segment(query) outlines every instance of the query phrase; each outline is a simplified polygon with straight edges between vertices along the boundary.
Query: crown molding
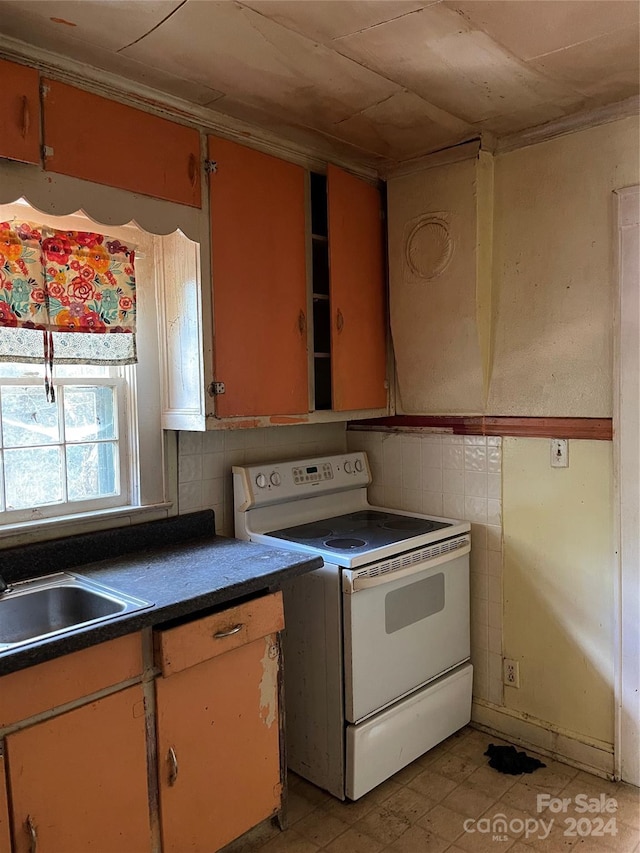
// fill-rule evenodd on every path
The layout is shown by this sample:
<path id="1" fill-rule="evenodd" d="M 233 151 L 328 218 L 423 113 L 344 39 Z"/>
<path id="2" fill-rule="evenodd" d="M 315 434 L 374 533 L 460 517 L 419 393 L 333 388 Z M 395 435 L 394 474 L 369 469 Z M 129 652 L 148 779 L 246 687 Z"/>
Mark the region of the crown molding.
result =
<path id="1" fill-rule="evenodd" d="M 385 180 L 402 177 L 432 168 L 438 167 L 469 159 L 473 159 L 477 157 L 482 145 L 481 139 L 476 136 L 475 138 L 435 152 L 397 164 L 387 169 L 381 168 L 380 173 Z"/>
<path id="2" fill-rule="evenodd" d="M 575 132 L 626 118 L 637 116 L 640 112 L 640 97 L 634 96 L 625 100 L 551 121 L 538 126 L 499 138 L 496 142 L 495 153 L 499 155 L 521 148 L 533 145 Z"/>

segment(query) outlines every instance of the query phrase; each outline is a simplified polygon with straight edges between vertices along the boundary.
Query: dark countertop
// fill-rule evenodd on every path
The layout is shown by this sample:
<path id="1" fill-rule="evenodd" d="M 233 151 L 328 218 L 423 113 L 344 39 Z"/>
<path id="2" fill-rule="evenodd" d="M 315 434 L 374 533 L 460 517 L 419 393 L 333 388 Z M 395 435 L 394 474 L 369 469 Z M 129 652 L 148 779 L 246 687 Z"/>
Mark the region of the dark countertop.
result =
<path id="1" fill-rule="evenodd" d="M 21 562 L 32 567 L 31 577 L 48 572 L 66 570 L 110 587 L 125 594 L 153 602 L 152 607 L 125 615 L 0 653 L 0 675 L 8 673 L 151 626 L 229 604 L 246 597 L 279 589 L 286 580 L 323 566 L 321 558 L 214 535 L 213 513 L 198 513 L 202 522 L 197 536 L 193 536 L 194 528 L 186 527 L 188 539 L 179 542 L 174 520 L 172 531 L 173 544 L 149 545 L 149 540 L 162 543 L 164 530 L 172 523 L 156 522 L 138 525 L 140 550 L 125 554 L 117 554 L 123 547 L 118 531 L 96 534 L 97 550 L 104 558 L 106 536 L 111 535 L 116 544 L 112 550 L 117 556 L 106 557 L 99 562 L 87 560 L 81 565 L 73 558 L 60 565 L 59 554 L 77 553 L 79 543 L 85 549 L 93 540 L 89 537 L 75 537 L 56 543 L 46 543 L 59 558 L 46 560 L 46 549 L 39 545 L 0 553 L 0 570 L 7 580 L 14 581 L 28 576 Z M 131 531 L 136 528 L 125 528 L 122 534 L 131 547 Z M 13 551 L 18 559 L 13 563 L 9 556 Z M 64 549 L 71 541 L 75 546 Z"/>

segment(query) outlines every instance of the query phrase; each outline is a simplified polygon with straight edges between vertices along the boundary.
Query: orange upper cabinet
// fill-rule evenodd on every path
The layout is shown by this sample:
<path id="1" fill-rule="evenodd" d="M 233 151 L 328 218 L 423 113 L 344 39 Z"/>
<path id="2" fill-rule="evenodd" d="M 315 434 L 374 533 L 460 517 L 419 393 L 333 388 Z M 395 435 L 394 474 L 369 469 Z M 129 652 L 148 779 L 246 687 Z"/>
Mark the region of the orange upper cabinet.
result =
<path id="1" fill-rule="evenodd" d="M 217 170 L 210 175 L 215 380 L 224 384 L 224 393 L 216 397 L 216 417 L 307 413 L 308 407 L 307 319 L 305 221 L 305 171 L 299 166 L 220 138 L 209 137 L 209 158 L 217 163 Z"/>
<path id="2" fill-rule="evenodd" d="M 0 60 L 0 137 L 0 157 L 36 164 L 40 163 L 40 119 L 39 74 L 36 69 L 6 61 Z"/>
<path id="3" fill-rule="evenodd" d="M 43 95 L 45 166 L 46 170 L 196 207 L 201 205 L 200 135 L 196 130 L 56 81 L 43 80 Z"/>
<path id="4" fill-rule="evenodd" d="M 337 411 L 380 408 L 387 406 L 386 373 L 386 308 L 381 197 L 376 187 L 329 164 L 327 175 L 329 268 L 331 317 L 331 364 L 332 408 Z"/>

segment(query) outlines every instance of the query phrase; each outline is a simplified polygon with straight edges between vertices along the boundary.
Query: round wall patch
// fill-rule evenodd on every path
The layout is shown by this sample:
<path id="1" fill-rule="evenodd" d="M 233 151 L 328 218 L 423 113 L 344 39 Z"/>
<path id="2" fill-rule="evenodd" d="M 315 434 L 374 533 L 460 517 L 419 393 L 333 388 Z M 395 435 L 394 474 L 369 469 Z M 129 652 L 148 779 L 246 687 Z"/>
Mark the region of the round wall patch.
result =
<path id="1" fill-rule="evenodd" d="M 427 280 L 434 279 L 444 271 L 450 262 L 453 252 L 453 240 L 446 221 L 438 217 L 429 216 L 420 220 L 411 231 L 406 242 L 405 251 L 407 264 L 415 275 Z"/>

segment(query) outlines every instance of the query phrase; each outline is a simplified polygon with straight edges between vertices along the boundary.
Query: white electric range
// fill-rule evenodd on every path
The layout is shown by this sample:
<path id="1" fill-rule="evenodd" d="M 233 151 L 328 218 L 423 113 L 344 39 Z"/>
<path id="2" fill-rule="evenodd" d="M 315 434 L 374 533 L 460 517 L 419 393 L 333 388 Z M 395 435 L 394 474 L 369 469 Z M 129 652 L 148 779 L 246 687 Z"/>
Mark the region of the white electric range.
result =
<path id="1" fill-rule="evenodd" d="M 236 537 L 322 556 L 325 567 L 295 579 L 284 589 L 285 625 L 284 654 L 288 764 L 292 770 L 340 798 L 357 799 L 470 721 L 473 668 L 470 663 L 469 583 L 470 524 L 464 521 L 433 517 L 368 505 L 367 490 L 371 477 L 366 454 L 359 452 L 302 460 L 233 467 Z"/>

